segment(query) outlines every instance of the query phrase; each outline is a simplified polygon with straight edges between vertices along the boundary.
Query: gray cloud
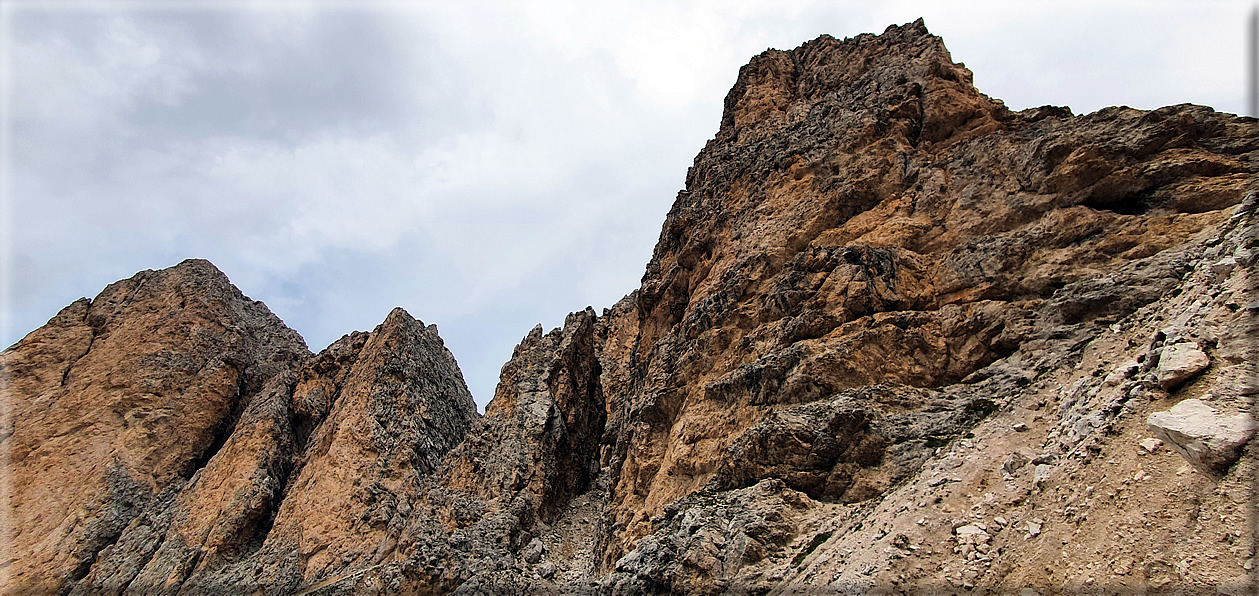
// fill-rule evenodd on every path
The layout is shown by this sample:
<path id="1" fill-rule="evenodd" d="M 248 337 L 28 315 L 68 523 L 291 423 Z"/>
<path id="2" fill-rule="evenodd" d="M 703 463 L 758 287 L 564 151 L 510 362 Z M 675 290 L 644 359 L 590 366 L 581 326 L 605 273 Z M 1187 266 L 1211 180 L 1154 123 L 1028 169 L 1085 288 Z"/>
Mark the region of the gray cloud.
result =
<path id="1" fill-rule="evenodd" d="M 1240 2 L 1204 2 L 1190 13 L 1173 4 L 1084 3 L 1010 11 L 992 3 L 808 3 L 786 8 L 771 2 L 656 2 L 598 5 L 558 2 L 347 4 L 89 5 L 22 4 L 8 10 L 7 208 L 5 313 L 0 340 L 9 345 L 76 298 L 142 269 L 166 267 L 191 256 L 212 259 L 249 296 L 263 300 L 317 350 L 353 329 L 370 329 L 398 304 L 441 330 L 482 406 L 491 397 L 498 370 L 517 341 L 538 321 L 552 328 L 571 310 L 610 305 L 637 285 L 662 221 L 694 155 L 716 131 L 723 97 L 742 64 L 767 47 L 793 47 L 824 32 L 847 37 L 925 16 L 928 24 L 975 73 L 978 87 L 1018 108 L 1056 102 L 1085 112 L 1118 102 L 1146 108 L 1189 100 L 1232 112 L 1242 108 L 1242 18 L 1250 6 Z"/>

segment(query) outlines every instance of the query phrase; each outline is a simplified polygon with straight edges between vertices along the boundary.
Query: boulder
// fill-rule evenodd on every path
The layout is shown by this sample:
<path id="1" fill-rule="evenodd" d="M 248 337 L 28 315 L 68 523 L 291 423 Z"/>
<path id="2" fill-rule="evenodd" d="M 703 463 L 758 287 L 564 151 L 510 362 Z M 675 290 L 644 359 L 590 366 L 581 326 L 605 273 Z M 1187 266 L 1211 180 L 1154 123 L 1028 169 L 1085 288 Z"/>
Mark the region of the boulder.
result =
<path id="1" fill-rule="evenodd" d="M 1245 413 L 1229 416 L 1219 415 L 1215 409 L 1198 399 L 1186 399 L 1169 410 L 1151 414 L 1147 422 L 1151 431 L 1194 466 L 1203 471 L 1214 474 L 1223 474 L 1240 456 L 1242 448 L 1253 437 L 1256 426 L 1254 421 Z"/>
<path id="2" fill-rule="evenodd" d="M 1193 343 L 1186 342 L 1169 345 L 1162 348 L 1156 372 L 1158 382 L 1166 390 L 1173 391 L 1185 382 L 1200 373 L 1210 365 L 1210 358 Z"/>

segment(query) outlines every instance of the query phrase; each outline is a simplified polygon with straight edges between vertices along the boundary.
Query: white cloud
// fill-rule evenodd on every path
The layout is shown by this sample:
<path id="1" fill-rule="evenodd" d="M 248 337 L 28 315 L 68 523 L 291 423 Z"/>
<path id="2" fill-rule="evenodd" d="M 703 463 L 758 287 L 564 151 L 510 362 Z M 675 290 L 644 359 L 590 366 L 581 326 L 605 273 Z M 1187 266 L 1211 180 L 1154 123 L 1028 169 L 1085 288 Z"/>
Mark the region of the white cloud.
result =
<path id="1" fill-rule="evenodd" d="M 9 14 L 9 205 L 13 220 L 9 313 L 16 328 L 0 340 L 12 342 L 72 300 L 140 269 L 168 266 L 185 257 L 209 257 L 252 297 L 262 299 L 319 349 L 343 333 L 376 325 L 395 304 L 442 328 L 480 402 L 489 400 L 498 368 L 535 321 L 557 326 L 571 309 L 607 306 L 636 287 L 666 212 L 695 154 L 717 129 L 723 98 L 743 63 L 768 47 L 789 49 L 822 33 L 848 37 L 925 17 L 929 28 L 975 71 L 979 88 L 1018 107 L 1058 102 L 1086 112 L 1114 102 L 1146 107 L 1191 100 L 1234 111 L 1241 108 L 1241 18 L 1249 6 L 1237 1 L 1200 2 L 1190 13 L 1172 3 L 1059 3 L 1009 8 L 994 2 L 795 3 L 699 1 L 596 4 L 566 0 L 545 2 L 309 3 L 204 4 L 193 7 L 105 3 L 54 10 L 31 4 Z"/>

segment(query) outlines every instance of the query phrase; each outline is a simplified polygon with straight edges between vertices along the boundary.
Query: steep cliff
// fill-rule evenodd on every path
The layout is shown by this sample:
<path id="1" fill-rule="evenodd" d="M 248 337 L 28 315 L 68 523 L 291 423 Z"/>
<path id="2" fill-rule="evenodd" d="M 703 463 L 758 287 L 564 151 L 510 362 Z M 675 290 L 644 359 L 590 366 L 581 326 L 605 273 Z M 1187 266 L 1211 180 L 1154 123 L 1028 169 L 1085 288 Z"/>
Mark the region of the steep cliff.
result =
<path id="1" fill-rule="evenodd" d="M 484 416 L 477 417 L 455 362 L 432 328 L 396 309 L 374 332 L 349 334 L 316 356 L 260 303 L 250 302 L 204 260 L 140 274 L 70 306 L 1 356 L 8 404 L 1 437 L 10 477 L 5 583 L 12 592 L 141 593 L 735 592 L 1100 590 L 1241 592 L 1254 586 L 1253 401 L 1258 303 L 1251 274 L 1259 254 L 1259 122 L 1185 104 L 1147 112 L 1119 106 L 1082 116 L 1051 106 L 1016 112 L 975 90 L 968 72 L 920 22 L 850 39 L 819 38 L 790 51 L 768 50 L 741 69 L 715 137 L 700 152 L 668 216 L 640 287 L 610 309 L 575 312 L 554 332 L 535 328 L 514 351 Z"/>
<path id="2" fill-rule="evenodd" d="M 4 352 L 0 365 L 6 384 L 7 409 L 3 437 L 10 490 L 8 516 L 11 523 L 4 560 L 11 590 L 38 592 L 64 591 L 86 576 L 101 552 L 118 542 L 127 529 L 144 523 L 176 495 L 235 433 L 251 423 L 242 419 L 250 402 L 269 399 L 274 379 L 293 368 L 306 353 L 304 342 L 261 305 L 246 298 L 206 261 L 188 261 L 166 271 L 141 273 L 107 287 L 93 301 L 80 300 L 67 307 L 44 326 Z M 250 458 L 266 459 L 268 454 L 250 453 Z"/>
<path id="3" fill-rule="evenodd" d="M 624 411 L 617 441 L 614 519 L 626 547 L 652 529 L 665 506 L 698 489 L 725 490 L 776 477 L 815 500 L 853 502 L 876 497 L 917 470 L 941 440 L 962 434 L 1013 388 L 981 386 L 975 373 L 998 362 L 1029 359 L 1076 343 L 1173 290 L 1186 265 L 1162 253 L 1223 222 L 1254 180 L 1257 123 L 1192 105 L 1147 112 L 1116 107 L 1078 118 L 1065 109 L 1048 107 L 1014 113 L 974 90 L 970 75 L 919 22 L 843 41 L 822 37 L 789 52 L 767 51 L 745 66 L 727 100 L 721 129 L 698 156 L 668 217 L 636 300 L 637 335 L 630 365 L 635 382 L 624 395 L 608 395 Z M 620 556 L 614 544 L 605 561 Z"/>
<path id="4" fill-rule="evenodd" d="M 225 593 L 261 587 L 280 594 L 362 561 L 378 560 L 392 549 L 384 528 L 416 497 L 417 479 L 435 470 L 445 452 L 460 442 L 475 417 L 475 407 L 454 361 L 433 329 L 397 309 L 374 332 L 348 335 L 317 356 L 309 355 L 301 338 L 259 303 L 249 300 L 207 261 L 187 261 L 167 270 L 143 272 L 107 288 L 93 300 L 80 300 L 2 354 L 8 409 L 4 439 L 10 494 L 10 542 L 5 543 L 6 587 L 15 593 Z"/>

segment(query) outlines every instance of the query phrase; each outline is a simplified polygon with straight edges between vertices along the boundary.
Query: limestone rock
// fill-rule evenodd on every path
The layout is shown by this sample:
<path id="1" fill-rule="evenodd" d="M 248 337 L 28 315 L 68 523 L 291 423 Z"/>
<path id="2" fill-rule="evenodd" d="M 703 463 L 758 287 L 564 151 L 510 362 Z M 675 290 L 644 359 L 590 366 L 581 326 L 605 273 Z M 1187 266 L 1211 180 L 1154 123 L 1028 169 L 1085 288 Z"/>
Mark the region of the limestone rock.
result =
<path id="1" fill-rule="evenodd" d="M 975 401 L 956 400 L 937 392 L 908 388 L 876 386 L 841 393 L 832 399 L 778 410 L 761 422 L 733 439 L 725 458 L 707 488 L 716 491 L 751 486 L 767 478 L 779 479 L 789 487 L 819 501 L 857 502 L 872 497 L 916 470 L 933 451 L 933 437 L 959 435 L 982 415 Z M 885 414 L 869 405 L 897 403 L 898 412 Z"/>
<path id="2" fill-rule="evenodd" d="M 1033 486 L 1039 486 L 1046 482 L 1052 475 L 1054 471 L 1054 466 L 1047 464 L 1037 464 L 1034 471 L 1033 481 L 1032 482 Z"/>
<path id="3" fill-rule="evenodd" d="M 1194 106 L 1175 106 L 1150 112 L 1115 107 L 1080 117 L 1053 107 L 1015 113 L 970 86 L 971 76 L 919 22 L 845 40 L 823 36 L 791 51 L 767 51 L 743 68 L 727 99 L 721 128 L 696 159 L 666 221 L 634 302 L 635 312 L 616 313 L 607 326 L 636 330 L 629 381 L 604 390 L 609 404 L 623 404 L 616 427 L 614 524 L 622 546 L 607 551 L 606 565 L 651 529 L 650 520 L 669 504 L 730 470 L 730 449 L 778 410 L 878 384 L 938 389 L 982 382 L 994 373 L 986 369 L 1026 348 L 1042 354 L 1101 323 L 1111 323 L 1169 294 L 1193 261 L 1153 257 L 1228 217 L 1222 210 L 1240 201 L 1253 162 L 1236 156 L 1257 148 L 1253 124 Z M 1080 412 L 1080 441 L 1105 423 L 1092 409 Z M 811 462 L 812 447 L 800 447 L 799 460 Z M 890 477 L 877 464 L 866 471 L 873 477 Z M 1002 387 L 1027 373 L 1012 371 Z"/>
<path id="4" fill-rule="evenodd" d="M 143 272 L 107 287 L 92 300 L 79 300 L 0 355 L 0 372 L 8 382 L 5 391 L 11 408 L 8 434 L 3 439 L 13 491 L 8 504 L 9 520 L 17 530 L 4 552 L 10 591 L 48 593 L 66 591 L 87 575 L 98 555 L 127 529 L 155 511 L 203 468 L 238 427 L 251 402 L 269 396 L 268 380 L 292 371 L 307 354 L 303 340 L 258 302 L 246 298 L 208 261 L 189 260 L 167 270 Z M 125 586 L 139 561 L 112 574 L 114 583 Z"/>
<path id="5" fill-rule="evenodd" d="M 568 500 L 586 490 L 599 471 L 599 455 L 606 417 L 604 399 L 599 382 L 601 371 L 595 352 L 595 314 L 588 310 L 568 315 L 564 327 L 543 336 L 540 325 L 514 350 L 512 359 L 503 367 L 500 383 L 479 427 L 446 461 L 442 470 L 442 485 L 448 490 L 462 493 L 506 507 L 519 497 L 529 504 L 525 524 L 552 521 Z"/>
<path id="6" fill-rule="evenodd" d="M 800 530 L 790 521 L 792 511 L 812 507 L 808 498 L 776 480 L 765 480 L 751 487 L 718 493 L 697 492 L 666 508 L 658 530 L 638 543 L 636 548 L 617 560 L 613 571 L 599 586 L 600 592 L 617 594 L 664 593 L 691 593 L 714 594 L 731 585 L 747 586 L 748 577 L 740 575 L 746 564 L 783 552 Z"/>
<path id="7" fill-rule="evenodd" d="M 1215 409 L 1198 399 L 1185 399 L 1169 410 L 1151 414 L 1148 419 L 1149 428 L 1170 447 L 1199 469 L 1212 474 L 1223 474 L 1239 458 L 1240 451 L 1253 436 L 1256 429 L 1256 423 L 1245 413 L 1228 416 L 1219 415 Z"/>
<path id="8" fill-rule="evenodd" d="M 1196 344 L 1186 342 L 1167 345 L 1160 350 L 1156 372 L 1158 381 L 1162 387 L 1170 391 L 1175 389 L 1185 382 L 1198 374 L 1210 365 L 1210 358 L 1198 348 Z"/>
<path id="9" fill-rule="evenodd" d="M 973 524 L 969 524 L 955 528 L 954 533 L 959 544 L 985 544 L 989 542 L 991 538 L 985 529 Z"/>
<path id="10" fill-rule="evenodd" d="M 1016 451 L 1008 455 L 1002 464 L 1002 471 L 1005 476 L 1011 476 L 1029 462 L 1028 458 L 1018 451 Z"/>
<path id="11" fill-rule="evenodd" d="M 76 302 L 0 356 L 11 412 L 0 420 L 0 441 L 13 471 L 8 516 L 16 526 L 0 562 L 8 592 L 119 594 L 812 592 L 1005 591 L 1016 585 L 1078 587 L 1094 580 L 1030 562 L 1078 555 L 1073 546 L 1115 541 L 1102 512 L 1146 523 L 1129 535 L 1147 553 L 1175 552 L 1181 562 L 1124 560 L 1112 569 L 1145 574 L 1123 589 L 1156 592 L 1173 581 L 1222 586 L 1225 560 L 1244 552 L 1229 494 L 1255 467 L 1243 445 L 1254 425 L 1186 402 L 1149 418 L 1158 435 L 1215 476 L 1218 491 L 1199 475 L 1173 474 L 1161 457 L 1125 460 L 1141 414 L 1210 365 L 1201 398 L 1222 410 L 1241 410 L 1254 390 L 1254 255 L 1259 254 L 1259 122 L 1188 104 L 1147 111 L 1118 107 L 1080 116 L 1052 105 L 1015 113 L 972 87 L 970 73 L 920 21 L 847 40 L 823 36 L 790 51 L 768 50 L 740 70 L 715 137 L 699 153 L 666 219 L 640 287 L 608 310 L 572 313 L 559 330 L 529 332 L 508 361 L 484 417 L 477 417 L 457 366 L 435 331 L 397 309 L 374 332 L 349 334 L 317 355 L 259 303 L 248 300 L 204 260 L 111 284 L 97 299 Z M 965 535 L 963 569 L 951 568 L 931 547 Z M 1172 493 L 1211 495 L 1163 502 L 1164 512 L 1133 509 Z M 1070 530 L 1073 543 L 1031 539 L 1042 531 Z M 987 527 L 981 519 L 1025 520 L 1031 510 L 1047 518 Z M 1033 453 L 1031 483 L 1012 481 Z M 1012 527 L 1026 527 L 1028 540 L 1010 540 Z"/>
<path id="12" fill-rule="evenodd" d="M 435 470 L 445 452 L 461 440 L 476 414 L 454 360 L 435 332 L 396 309 L 374 333 L 349 335 L 312 359 L 300 338 L 260 304 L 245 297 L 208 261 L 187 261 L 169 270 L 144 272 L 109 287 L 93 300 L 77 302 L 2 355 L 6 373 L 20 379 L 9 387 L 17 415 L 13 433 L 5 439 L 20 486 L 10 502 L 24 532 L 11 548 L 9 587 L 22 591 L 72 591 L 76 593 L 218 593 L 257 588 L 272 592 L 288 591 L 355 564 L 355 557 L 379 557 L 389 542 L 385 525 L 415 498 L 419 479 Z M 34 531 L 54 520 L 59 524 L 38 537 Z M 82 490 L 63 491 L 72 482 Z"/>
<path id="13" fill-rule="evenodd" d="M 1151 437 L 1147 437 L 1139 442 L 1139 445 L 1142 449 L 1151 454 L 1156 453 L 1159 448 L 1164 444 L 1161 440 Z"/>
<path id="14" fill-rule="evenodd" d="M 264 548 L 295 548 L 304 583 L 382 561 L 396 548 L 397 534 L 418 499 L 424 477 L 435 471 L 445 453 L 461 442 L 476 416 L 475 406 L 452 355 L 444 347 L 434 327 L 426 325 L 397 308 L 364 341 L 347 374 L 336 387 L 337 399 L 325 418 L 312 432 L 275 517 Z M 206 591 L 213 592 L 212 586 L 232 586 L 246 570 L 271 563 L 261 556 L 246 564 L 225 568 L 205 579 Z"/>
<path id="15" fill-rule="evenodd" d="M 602 372 L 596 354 L 596 315 L 590 309 L 568 315 L 564 327 L 543 335 L 539 325 L 515 348 L 512 358 L 503 368 L 495 397 L 487 407 L 485 416 L 474 423 L 465 440 L 445 456 L 437 473 L 427 480 L 411 517 L 401 519 L 395 532 L 400 543 L 392 557 L 404 572 L 399 589 L 404 592 L 521 593 L 553 590 L 540 582 L 546 578 L 521 566 L 543 562 L 546 550 L 538 535 L 558 518 L 575 496 L 598 489 L 593 484 L 599 473 L 607 410 L 599 382 Z M 364 588 L 360 584 L 346 583 L 346 594 Z"/>

